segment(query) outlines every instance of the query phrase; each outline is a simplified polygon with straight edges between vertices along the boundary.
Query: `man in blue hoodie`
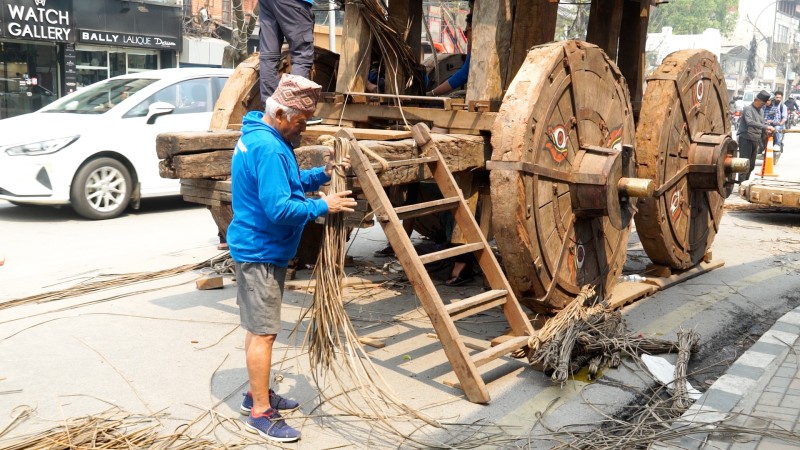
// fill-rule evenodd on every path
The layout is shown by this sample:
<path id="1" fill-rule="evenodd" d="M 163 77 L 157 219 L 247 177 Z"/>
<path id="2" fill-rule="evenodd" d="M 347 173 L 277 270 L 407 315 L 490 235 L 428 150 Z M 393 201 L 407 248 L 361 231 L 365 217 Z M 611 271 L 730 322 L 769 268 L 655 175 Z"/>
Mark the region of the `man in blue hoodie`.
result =
<path id="1" fill-rule="evenodd" d="M 314 112 L 322 87 L 300 76 L 284 74 L 274 94 L 266 100 L 266 112 L 254 111 L 247 114 L 243 120 L 242 135 L 235 148 L 232 160 L 232 197 L 233 219 L 228 227 L 227 240 L 236 267 L 237 293 L 241 326 L 246 330 L 245 351 L 251 391 L 247 393 L 240 409 L 247 415 L 246 429 L 274 441 L 291 442 L 300 439 L 300 433 L 282 420 L 278 410 L 290 410 L 299 407 L 298 402 L 279 396 L 269 387 L 272 347 L 281 327 L 280 312 L 286 267 L 296 253 L 304 226 L 308 222 L 329 213 L 351 212 L 356 204 L 348 191 L 327 195 L 321 192 L 318 199 L 307 199 L 304 193 L 316 191 L 329 180 L 333 169 L 332 163 L 308 170 L 300 170 L 291 143 L 306 129 L 306 122 Z M 349 168 L 349 159 L 343 158 L 344 169 Z"/>

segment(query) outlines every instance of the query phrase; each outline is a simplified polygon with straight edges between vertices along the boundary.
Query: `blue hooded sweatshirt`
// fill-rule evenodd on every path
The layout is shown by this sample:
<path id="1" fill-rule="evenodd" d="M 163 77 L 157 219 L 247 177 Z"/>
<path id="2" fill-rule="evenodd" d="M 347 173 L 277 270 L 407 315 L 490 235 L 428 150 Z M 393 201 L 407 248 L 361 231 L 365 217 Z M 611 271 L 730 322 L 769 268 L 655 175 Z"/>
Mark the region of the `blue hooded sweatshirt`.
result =
<path id="1" fill-rule="evenodd" d="M 304 193 L 318 190 L 320 186 L 329 180 L 322 167 L 300 171 L 293 150 L 277 131 L 263 121 L 264 112 L 252 111 L 244 117 L 241 137 L 233 152 L 231 173 L 232 177 L 232 203 L 234 215 L 227 231 L 227 240 L 232 258 L 238 262 L 270 263 L 280 267 L 286 267 L 290 259 L 295 256 L 305 223 L 328 213 L 327 203 L 321 199 L 307 199 Z"/>

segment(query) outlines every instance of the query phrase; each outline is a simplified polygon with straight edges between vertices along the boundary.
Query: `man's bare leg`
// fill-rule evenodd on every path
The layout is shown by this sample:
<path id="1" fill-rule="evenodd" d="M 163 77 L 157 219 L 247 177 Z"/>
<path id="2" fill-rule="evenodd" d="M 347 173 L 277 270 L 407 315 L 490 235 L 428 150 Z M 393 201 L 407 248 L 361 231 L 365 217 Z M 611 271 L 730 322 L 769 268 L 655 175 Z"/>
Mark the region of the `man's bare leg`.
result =
<path id="1" fill-rule="evenodd" d="M 250 383 L 250 388 L 253 398 L 253 412 L 260 414 L 270 408 L 269 395 L 271 357 L 273 345 L 276 338 L 276 334 L 266 335 L 257 335 L 248 331 L 246 335 L 245 345 L 246 361 Z"/>

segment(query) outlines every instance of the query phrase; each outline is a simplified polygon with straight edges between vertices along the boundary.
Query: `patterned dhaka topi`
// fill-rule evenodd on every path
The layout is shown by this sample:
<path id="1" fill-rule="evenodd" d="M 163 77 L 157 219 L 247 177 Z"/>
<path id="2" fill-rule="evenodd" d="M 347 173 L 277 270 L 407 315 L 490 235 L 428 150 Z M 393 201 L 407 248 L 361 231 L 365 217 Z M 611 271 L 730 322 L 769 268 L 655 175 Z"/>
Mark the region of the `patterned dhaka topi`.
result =
<path id="1" fill-rule="evenodd" d="M 320 98 L 321 86 L 316 83 L 301 76 L 289 74 L 283 74 L 278 86 L 271 97 L 280 104 L 292 108 L 296 109 L 302 112 L 311 113 L 315 111 L 317 102 Z"/>

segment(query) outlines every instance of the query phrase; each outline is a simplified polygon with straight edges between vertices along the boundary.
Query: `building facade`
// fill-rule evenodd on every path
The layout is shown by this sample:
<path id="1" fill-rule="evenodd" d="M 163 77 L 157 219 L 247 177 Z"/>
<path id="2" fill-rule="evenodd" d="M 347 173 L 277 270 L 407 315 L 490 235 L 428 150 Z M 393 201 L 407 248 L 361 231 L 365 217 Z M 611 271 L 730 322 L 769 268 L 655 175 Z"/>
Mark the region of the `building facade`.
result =
<path id="1" fill-rule="evenodd" d="M 0 15 L 0 119 L 33 111 L 83 86 L 121 74 L 176 66 L 178 55 L 181 50 L 181 9 L 179 0 L 164 1 L 76 0 L 3 0 Z"/>

